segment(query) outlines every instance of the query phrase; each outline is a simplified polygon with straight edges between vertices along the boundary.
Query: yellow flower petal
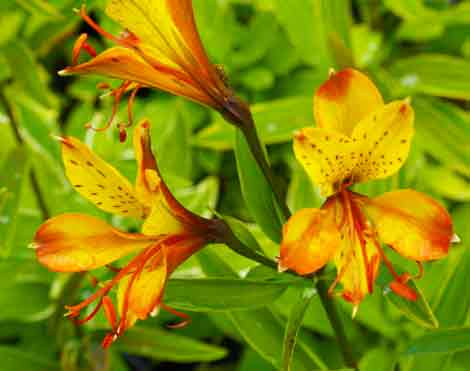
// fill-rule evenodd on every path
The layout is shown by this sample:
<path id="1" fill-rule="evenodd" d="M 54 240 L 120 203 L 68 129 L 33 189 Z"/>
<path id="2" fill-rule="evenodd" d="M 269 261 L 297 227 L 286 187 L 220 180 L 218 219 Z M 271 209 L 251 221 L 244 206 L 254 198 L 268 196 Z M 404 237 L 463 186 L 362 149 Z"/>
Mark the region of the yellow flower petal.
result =
<path id="1" fill-rule="evenodd" d="M 145 215 L 145 211 L 144 207 L 136 198 L 133 187 L 117 170 L 92 152 L 87 146 L 77 139 L 72 137 L 61 138 L 62 146 L 62 156 L 67 176 L 73 186 L 83 197 L 92 202 L 99 208 L 105 211 L 116 214 L 141 218 Z"/>
<path id="2" fill-rule="evenodd" d="M 146 247 L 155 240 L 140 234 L 132 234 L 121 232 L 99 219 L 81 214 L 65 214 L 50 219 L 41 226 L 36 233 L 32 246 L 36 249 L 37 259 L 50 270 L 64 272 L 75 272 L 91 270 L 108 264 L 132 252 Z"/>
<path id="3" fill-rule="evenodd" d="M 307 173 L 315 184 L 319 185 L 323 195 L 328 196 L 336 192 L 344 180 L 350 177 L 358 161 L 359 157 L 356 150 L 357 146 L 351 139 L 342 134 L 332 130 L 316 128 L 305 128 L 294 137 L 294 151 L 297 159 L 304 167 Z"/>
<path id="4" fill-rule="evenodd" d="M 314 97 L 314 109 L 315 119 L 317 126 L 327 129 L 335 130 L 349 136 L 357 123 L 370 113 L 380 108 L 384 104 L 380 93 L 377 89 L 374 84 L 367 76 L 356 70 L 352 69 L 346 69 L 339 72 L 331 74 L 329 78 L 317 91 Z"/>
<path id="5" fill-rule="evenodd" d="M 354 182 L 361 182 L 376 179 L 385 178 L 393 174 L 399 170 L 408 156 L 411 141 L 414 134 L 414 112 L 408 101 L 396 101 L 389 104 L 369 115 L 358 124 L 354 129 L 352 136 L 353 140 L 358 143 L 358 155 L 359 159 L 354 172 Z"/>
<path id="6" fill-rule="evenodd" d="M 425 261 L 439 259 L 447 255 L 453 234 L 451 217 L 445 209 L 437 202 L 424 194 L 411 190 L 401 190 L 388 193 L 370 200 L 364 199 L 364 209 L 373 223 L 381 240 L 385 243 L 390 245 L 400 254 L 410 259 L 418 261 Z"/>
<path id="7" fill-rule="evenodd" d="M 340 235 L 335 223 L 334 213 L 330 210 L 308 209 L 302 209 L 293 215 L 284 226 L 283 231 L 283 239 L 281 245 L 280 252 L 279 269 L 282 270 L 290 269 L 302 275 L 312 273 L 323 267 L 332 257 L 340 244 Z"/>
<path id="8" fill-rule="evenodd" d="M 143 320 L 147 318 L 150 313 L 156 309 L 162 297 L 168 274 L 167 269 L 167 262 L 165 249 L 161 249 L 157 254 L 150 259 L 140 273 L 128 275 L 120 281 L 118 289 L 118 307 L 120 314 L 125 316 L 126 320 L 125 329 L 133 325 L 137 319 Z"/>

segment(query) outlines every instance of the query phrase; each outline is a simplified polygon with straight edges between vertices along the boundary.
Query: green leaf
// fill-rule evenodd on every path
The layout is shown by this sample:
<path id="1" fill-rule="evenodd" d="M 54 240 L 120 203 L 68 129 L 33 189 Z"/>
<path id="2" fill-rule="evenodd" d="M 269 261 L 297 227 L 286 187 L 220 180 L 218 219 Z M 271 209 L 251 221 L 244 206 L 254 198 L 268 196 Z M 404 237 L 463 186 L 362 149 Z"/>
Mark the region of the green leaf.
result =
<path id="1" fill-rule="evenodd" d="M 25 148 L 20 146 L 10 152 L 3 165 L 0 175 L 0 183 L 5 190 L 2 197 L 2 207 L 0 210 L 0 236 L 2 236 L 0 242 L 0 256 L 5 257 L 9 256 L 14 242 L 13 240 L 16 234 L 19 209 L 21 199 L 21 195 L 28 177 L 30 166 L 30 156 L 28 152 Z"/>
<path id="2" fill-rule="evenodd" d="M 406 350 L 406 354 L 437 353 L 451 353 L 466 350 L 470 350 L 470 327 L 461 327 L 463 328 L 446 329 L 429 332 L 422 336 L 411 341 Z"/>
<path id="3" fill-rule="evenodd" d="M 468 318 L 470 305 L 470 295 L 467 295 L 468 289 L 468 273 L 470 270 L 470 250 L 466 249 L 460 249 L 452 252 L 447 259 L 447 270 L 443 275 L 441 272 L 440 280 L 439 293 L 437 300 L 433 301 L 433 309 L 442 327 L 452 327 L 463 326 Z M 431 270 L 430 274 L 434 274 Z"/>
<path id="4" fill-rule="evenodd" d="M 284 337 L 283 350 L 283 370 L 288 371 L 292 370 L 291 364 L 297 339 L 298 332 L 302 325 L 303 319 L 312 299 L 316 293 L 315 288 L 305 288 L 302 292 L 300 300 L 296 303 L 292 309 L 288 320 Z"/>
<path id="5" fill-rule="evenodd" d="M 281 239 L 281 232 L 282 224 L 279 218 L 274 201 L 274 196 L 270 187 L 254 158 L 242 133 L 237 130 L 236 137 L 235 153 L 237 162 L 237 167 L 242 193 L 244 197 L 246 205 L 252 216 L 259 225 L 265 234 L 274 241 L 279 242 Z"/>
<path id="6" fill-rule="evenodd" d="M 264 252 L 258 243 L 258 242 L 247 227 L 246 227 L 244 223 L 237 219 L 229 216 L 222 216 L 223 220 L 227 223 L 230 228 L 239 241 L 243 243 L 248 248 L 264 255 Z"/>
<path id="7" fill-rule="evenodd" d="M 326 42 L 325 30 L 323 28 L 323 18 L 319 17 L 319 13 L 317 1 L 293 0 L 288 1 L 280 0 L 274 0 L 276 15 L 282 25 L 285 29 L 292 43 L 296 48 L 299 55 L 303 61 L 313 65 L 326 66 L 332 64 Z"/>
<path id="8" fill-rule="evenodd" d="M 5 90 L 6 97 L 16 121 L 19 126 L 18 129 L 24 141 L 28 144 L 32 151 L 41 155 L 47 160 L 52 170 L 62 174 L 62 170 L 57 159 L 60 158 L 58 141 L 51 137 L 60 133 L 56 123 L 57 112 L 44 106 L 32 97 L 18 90 L 14 85 Z"/>
<path id="9" fill-rule="evenodd" d="M 34 322 L 43 320 L 49 317 L 54 312 L 54 307 L 49 301 L 49 285 L 41 283 L 24 283 L 8 281 L 0 284 L 0 320 L 15 320 L 23 322 Z"/>
<path id="10" fill-rule="evenodd" d="M 244 311 L 230 312 L 228 315 L 232 320 L 235 326 L 248 344 L 260 355 L 278 369 L 282 369 L 283 334 L 284 330 L 283 325 L 279 318 L 269 309 L 265 308 L 254 311 Z M 316 369 L 326 369 L 326 367 L 321 359 L 317 357 L 314 353 L 308 353 L 300 343 L 292 361 L 292 370 L 299 371 L 310 371 Z"/>
<path id="11" fill-rule="evenodd" d="M 168 283 L 165 294 L 165 303 L 173 307 L 185 310 L 194 311 L 218 311 L 241 310 L 251 309 L 266 305 L 274 301 L 283 293 L 286 288 L 285 284 L 255 281 L 243 279 L 216 278 L 208 278 L 206 279 L 171 279 Z"/>
<path id="12" fill-rule="evenodd" d="M 411 279 L 407 284 L 410 288 L 416 292 L 418 297 L 416 301 L 408 300 L 391 292 L 387 292 L 386 297 L 399 311 L 409 319 L 421 326 L 428 328 L 438 328 L 439 323 L 431 309 L 428 302 L 419 289 Z"/>
<path id="13" fill-rule="evenodd" d="M 435 99 L 430 97 L 417 97 L 413 99 L 412 104 L 416 112 L 416 141 L 417 145 L 433 157 L 452 169 L 456 170 L 464 174 L 470 174 L 470 130 L 469 119 L 465 112 L 456 106 L 445 102 L 439 99 Z"/>
<path id="14" fill-rule="evenodd" d="M 219 194 L 219 180 L 215 177 L 209 176 L 196 185 L 188 188 L 180 188 L 174 193 L 177 199 L 188 209 L 195 213 L 208 218 L 212 216 L 212 211 L 216 206 Z"/>
<path id="15" fill-rule="evenodd" d="M 35 352 L 27 352 L 10 346 L 0 345 L 0 358 L 2 361 L 2 371 L 16 371 L 20 370 L 43 371 L 60 371 L 59 363 L 54 363 L 43 359 Z"/>
<path id="16" fill-rule="evenodd" d="M 44 81 L 43 77 L 40 73 L 40 67 L 36 62 L 33 54 L 26 44 L 20 41 L 16 40 L 3 47 L 2 51 L 8 62 L 15 82 L 19 85 L 21 91 L 25 92 L 36 100 L 40 104 L 46 107 L 50 107 L 53 104 L 51 96 Z"/>
<path id="17" fill-rule="evenodd" d="M 256 126 L 261 139 L 266 144 L 273 144 L 291 141 L 295 131 L 304 127 L 312 125 L 313 121 L 312 105 L 312 101 L 310 97 L 295 97 L 291 98 L 277 100 L 255 104 L 251 108 Z M 233 136 L 236 129 L 231 126 L 226 124 L 222 118 L 215 116 L 215 120 L 207 127 L 199 132 L 193 139 L 193 144 L 197 146 L 217 150 L 229 150 L 233 148 Z M 311 87 L 312 92 L 315 87 Z"/>
<path id="18" fill-rule="evenodd" d="M 227 355 L 227 351 L 223 348 L 213 345 L 206 344 L 194 339 L 176 334 L 176 333 L 154 328 L 150 329 L 141 327 L 136 327 L 126 332 L 114 346 L 119 350 L 130 354 L 142 356 L 161 361 L 165 361 L 181 363 L 206 362 L 212 362 L 223 358 Z"/>
<path id="19" fill-rule="evenodd" d="M 466 181 L 465 178 L 461 177 L 450 169 L 443 167 L 434 167 L 430 166 L 423 169 L 422 174 L 426 180 L 426 184 L 437 194 L 447 199 L 465 202 L 470 201 L 470 182 Z M 445 178 L 445 182 L 441 181 Z"/>
<path id="20" fill-rule="evenodd" d="M 403 87 L 408 89 L 410 93 L 419 92 L 435 96 L 460 99 L 470 99 L 470 62 L 464 59 L 444 55 L 434 54 L 423 54 L 396 61 L 390 68 L 391 74 L 397 79 Z"/>

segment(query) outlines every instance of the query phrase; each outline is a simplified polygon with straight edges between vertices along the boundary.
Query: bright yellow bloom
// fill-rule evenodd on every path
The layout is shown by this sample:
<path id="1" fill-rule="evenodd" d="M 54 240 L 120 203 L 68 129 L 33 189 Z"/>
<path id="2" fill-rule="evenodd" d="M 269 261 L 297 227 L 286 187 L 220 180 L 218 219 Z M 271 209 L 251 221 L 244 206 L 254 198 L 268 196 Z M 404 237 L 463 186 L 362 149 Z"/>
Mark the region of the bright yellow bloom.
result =
<path id="1" fill-rule="evenodd" d="M 237 98 L 227 84 L 222 70 L 210 62 L 202 44 L 196 27 L 191 0 L 110 0 L 106 8 L 107 15 L 120 24 L 124 30 L 118 37 L 105 31 L 90 18 L 82 7 L 81 14 L 86 22 L 99 33 L 117 45 L 98 55 L 86 41 L 87 35 L 83 33 L 77 41 L 73 51 L 73 64 L 77 62 L 81 49 L 86 51 L 94 57 L 88 62 L 68 67 L 58 73 L 62 75 L 81 74 L 96 74 L 122 80 L 123 84 L 113 92 L 117 104 L 126 91 L 135 89 L 129 101 L 131 106 L 137 90 L 141 87 L 157 88 L 219 110 L 231 123 L 242 124 L 249 113 L 247 106 Z M 133 118 L 130 112 L 129 122 Z M 121 129 L 125 129 L 125 125 L 120 125 Z"/>
<path id="2" fill-rule="evenodd" d="M 319 185 L 323 194 L 328 197 L 321 209 L 304 209 L 293 215 L 284 227 L 279 264 L 280 270 L 291 269 L 301 274 L 313 273 L 324 266 L 328 261 L 333 261 L 337 269 L 337 277 L 330 289 L 330 294 L 338 283 L 342 284 L 344 298 L 357 306 L 367 293 L 371 293 L 382 259 L 394 277 L 390 287 L 395 293 L 411 300 L 416 300 L 416 293 L 405 284 L 411 277 L 407 272 L 399 277 L 386 257 L 379 241 L 389 245 L 403 256 L 416 261 L 421 271 L 421 262 L 443 258 L 447 254 L 453 235 L 451 218 L 443 207 L 427 196 L 412 190 L 403 190 L 387 193 L 379 197 L 371 199 L 351 191 L 349 187 L 355 183 L 388 177 L 400 169 L 408 155 L 413 134 L 414 112 L 408 99 L 385 104 L 375 85 L 364 74 L 352 69 L 347 69 L 332 75 L 318 90 L 314 98 L 314 111 L 317 128 L 305 128 L 295 135 L 294 150 L 297 159 L 304 167 L 313 182 Z"/>
<path id="3" fill-rule="evenodd" d="M 112 329 L 102 343 L 106 347 L 139 319 L 143 320 L 162 307 L 176 313 L 161 302 L 168 277 L 181 263 L 204 246 L 210 239 L 212 222 L 196 215 L 187 210 L 174 198 L 161 178 L 151 149 L 148 121 L 143 121 L 134 130 L 134 146 L 138 169 L 135 187 L 115 169 L 92 152 L 78 139 L 71 137 L 62 138 L 62 155 L 67 176 L 77 191 L 85 198 L 101 209 L 114 214 L 144 219 L 141 233 L 125 233 L 96 218 L 80 214 L 63 214 L 46 221 L 37 231 L 32 245 L 35 249 L 38 260 L 50 270 L 60 272 L 84 272 L 105 266 L 129 254 L 138 253 L 126 266 L 120 269 L 109 267 L 117 272 L 112 280 L 104 283 L 102 287 L 80 304 L 67 307 L 69 316 L 81 323 L 89 321 L 102 306 Z M 108 294 L 115 285 L 119 285 L 117 296 L 119 319 Z M 85 319 L 77 320 L 82 310 L 93 302 L 97 302 L 95 309 Z"/>

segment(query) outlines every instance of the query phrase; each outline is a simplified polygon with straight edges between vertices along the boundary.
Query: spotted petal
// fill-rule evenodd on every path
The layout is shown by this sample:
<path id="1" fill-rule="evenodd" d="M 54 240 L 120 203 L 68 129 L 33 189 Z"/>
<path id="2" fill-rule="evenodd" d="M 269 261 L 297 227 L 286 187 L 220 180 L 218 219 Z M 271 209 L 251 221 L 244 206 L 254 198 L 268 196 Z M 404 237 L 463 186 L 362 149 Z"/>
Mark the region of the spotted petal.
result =
<path id="1" fill-rule="evenodd" d="M 307 173 L 315 184 L 319 185 L 324 195 L 328 196 L 337 191 L 342 182 L 350 176 L 358 161 L 357 146 L 351 139 L 344 135 L 333 130 L 316 128 L 305 128 L 296 135 L 294 139 L 294 151 L 297 159 L 304 167 Z"/>
<path id="2" fill-rule="evenodd" d="M 92 202 L 99 208 L 108 212 L 125 216 L 130 216 L 141 218 L 146 214 L 144 205 L 137 200 L 133 187 L 128 180 L 121 175 L 117 170 L 95 154 L 83 143 L 77 139 L 72 137 L 61 138 L 62 146 L 62 156 L 66 174 L 75 189 L 85 198 Z"/>
<path id="3" fill-rule="evenodd" d="M 441 205 L 431 198 L 421 193 L 411 190 L 401 190 L 388 193 L 370 200 L 364 199 L 364 209 L 372 221 L 380 239 L 394 248 L 400 254 L 410 259 L 418 261 L 428 261 L 442 258 L 447 255 L 453 234 L 452 222 L 449 214 Z"/>
<path id="4" fill-rule="evenodd" d="M 361 182 L 376 179 L 386 178 L 399 170 L 408 156 L 410 148 L 410 144 L 414 133 L 414 112 L 408 100 L 393 102 L 376 111 L 365 118 L 354 128 L 352 136 L 353 140 L 358 144 L 358 154 L 359 158 L 354 173 L 354 181 Z"/>
<path id="5" fill-rule="evenodd" d="M 120 231 L 97 218 L 80 214 L 64 214 L 48 220 L 38 230 L 31 245 L 35 248 L 38 260 L 50 270 L 64 272 L 76 272 L 92 270 L 110 263 L 132 252 L 143 249 L 156 240 L 140 234 L 131 234 Z"/>

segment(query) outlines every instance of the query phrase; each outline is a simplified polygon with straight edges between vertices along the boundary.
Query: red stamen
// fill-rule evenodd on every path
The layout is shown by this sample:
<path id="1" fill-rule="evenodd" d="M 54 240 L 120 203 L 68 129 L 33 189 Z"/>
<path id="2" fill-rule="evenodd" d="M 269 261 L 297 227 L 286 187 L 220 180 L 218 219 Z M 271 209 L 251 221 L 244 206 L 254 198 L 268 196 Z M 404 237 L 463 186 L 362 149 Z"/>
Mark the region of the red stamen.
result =
<path id="1" fill-rule="evenodd" d="M 78 325 L 81 325 L 89 321 L 97 314 L 103 303 L 103 300 L 100 300 L 94 309 L 89 315 L 82 319 L 74 319 L 74 323 Z"/>
<path id="2" fill-rule="evenodd" d="M 88 16 L 85 5 L 83 5 L 80 11 L 80 15 L 85 22 L 98 33 L 104 37 L 109 39 L 114 42 L 118 44 L 121 44 L 121 40 L 117 38 L 103 29 L 95 22 Z"/>
<path id="3" fill-rule="evenodd" d="M 104 296 L 102 300 L 104 312 L 109 324 L 114 331 L 116 329 L 117 317 L 115 309 L 111 299 L 109 296 Z"/>
<path id="4" fill-rule="evenodd" d="M 114 98 L 114 101 L 111 115 L 106 125 L 100 128 L 95 128 L 90 125 L 92 124 L 87 124 L 84 126 L 88 129 L 91 129 L 97 132 L 101 132 L 107 130 L 111 126 L 117 112 L 119 104 L 126 90 L 132 82 L 127 80 L 120 85 L 117 89 L 113 90 L 112 94 Z"/>
<path id="5" fill-rule="evenodd" d="M 167 327 L 173 329 L 182 328 L 188 325 L 191 321 L 191 317 L 185 313 L 181 312 L 178 311 L 162 303 L 160 304 L 161 308 L 178 317 L 182 319 L 183 319 L 183 321 L 173 324 L 167 325 Z"/>
<path id="6" fill-rule="evenodd" d="M 391 282 L 389 286 L 392 291 L 396 294 L 408 300 L 412 301 L 416 301 L 417 299 L 417 293 L 413 289 L 406 285 L 406 281 L 410 278 L 408 274 L 408 279 L 406 278 L 402 278 L 400 277 L 398 281 L 395 281 Z"/>

